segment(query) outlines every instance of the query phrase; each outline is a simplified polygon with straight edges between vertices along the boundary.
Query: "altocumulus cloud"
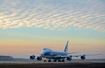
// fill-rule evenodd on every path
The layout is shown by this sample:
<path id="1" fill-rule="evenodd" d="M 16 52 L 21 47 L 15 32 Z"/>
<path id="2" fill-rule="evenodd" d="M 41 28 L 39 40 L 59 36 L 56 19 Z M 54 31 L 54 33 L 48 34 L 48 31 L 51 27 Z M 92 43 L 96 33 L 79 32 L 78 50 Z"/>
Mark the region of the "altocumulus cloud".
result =
<path id="1" fill-rule="evenodd" d="M 103 0 L 0 0 L 0 28 L 3 29 L 13 28 L 30 27 L 41 28 L 54 30 L 55 29 L 61 30 L 65 29 L 69 29 L 71 27 L 77 27 L 81 29 L 86 28 L 97 30 L 105 31 L 105 1 Z"/>

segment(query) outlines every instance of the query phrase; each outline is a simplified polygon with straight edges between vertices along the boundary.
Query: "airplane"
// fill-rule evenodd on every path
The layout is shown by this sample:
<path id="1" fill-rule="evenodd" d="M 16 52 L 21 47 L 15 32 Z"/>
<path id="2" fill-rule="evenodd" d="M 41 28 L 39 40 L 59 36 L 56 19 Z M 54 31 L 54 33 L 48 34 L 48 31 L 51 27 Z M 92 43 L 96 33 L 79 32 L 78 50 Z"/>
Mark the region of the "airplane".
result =
<path id="1" fill-rule="evenodd" d="M 48 59 L 48 62 L 51 62 L 51 59 L 53 59 L 53 62 L 58 62 L 56 61 L 61 62 L 65 62 L 65 58 L 66 59 L 69 61 L 73 60 L 72 59 L 72 57 L 79 57 L 83 60 L 87 59 L 86 58 L 86 55 L 85 54 L 81 55 L 70 55 L 77 52 L 68 53 L 68 42 L 69 42 L 68 40 L 64 49 L 64 51 L 56 51 L 49 48 L 43 48 L 43 50 L 42 50 L 40 55 L 39 56 L 35 57 L 37 56 L 36 55 L 32 55 L 31 54 L 30 59 L 34 60 L 35 58 L 36 57 L 37 60 L 41 61 L 42 59 L 43 58 Z M 43 61 L 46 62 L 46 60 Z M 97 54 L 96 53 L 96 55 L 97 55 Z"/>

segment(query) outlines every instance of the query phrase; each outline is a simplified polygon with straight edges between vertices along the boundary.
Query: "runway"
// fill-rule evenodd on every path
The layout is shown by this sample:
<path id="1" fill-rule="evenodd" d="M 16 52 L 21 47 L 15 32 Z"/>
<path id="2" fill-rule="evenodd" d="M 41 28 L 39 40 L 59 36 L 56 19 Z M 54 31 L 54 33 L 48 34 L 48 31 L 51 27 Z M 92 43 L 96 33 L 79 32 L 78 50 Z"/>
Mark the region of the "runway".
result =
<path id="1" fill-rule="evenodd" d="M 15 59 L 13 60 L 7 60 L 3 61 L 5 60 L 0 60 L 0 68 L 105 68 L 105 59 L 85 59 L 87 60 L 74 59 L 71 61 L 67 61 L 67 60 L 64 62 L 44 62 L 43 60 L 41 61 L 26 59 Z"/>
<path id="2" fill-rule="evenodd" d="M 35 59 L 36 60 L 24 59 L 15 59 L 11 60 L 0 60 L 0 63 L 48 63 L 43 61 L 44 60 L 40 61 L 39 61 Z M 84 60 L 78 59 L 74 59 L 70 61 L 65 60 L 65 63 L 76 63 L 81 62 L 79 63 L 83 62 L 82 63 L 88 62 L 95 63 L 105 63 L 105 59 L 88 59 Z M 50 63 L 52 63 L 51 61 Z M 53 60 L 52 59 L 52 61 L 53 61 Z"/>
<path id="3" fill-rule="evenodd" d="M 105 68 L 105 63 L 88 63 L 90 62 L 86 63 L 69 63 L 71 62 L 67 63 L 68 62 L 64 63 L 0 63 L 0 68 Z"/>

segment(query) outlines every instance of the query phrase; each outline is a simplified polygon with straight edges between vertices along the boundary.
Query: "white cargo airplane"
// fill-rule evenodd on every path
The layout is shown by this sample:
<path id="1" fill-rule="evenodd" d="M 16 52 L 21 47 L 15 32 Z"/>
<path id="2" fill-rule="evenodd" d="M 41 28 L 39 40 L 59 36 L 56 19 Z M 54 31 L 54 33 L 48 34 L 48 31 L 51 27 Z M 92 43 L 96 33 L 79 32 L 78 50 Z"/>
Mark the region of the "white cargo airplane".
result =
<path id="1" fill-rule="evenodd" d="M 44 48 L 39 56 L 37 56 L 37 58 L 35 55 L 31 55 L 30 58 L 30 59 L 34 60 L 35 58 L 35 56 L 37 60 L 41 61 L 43 57 L 44 58 L 48 59 L 48 62 L 51 62 L 51 59 L 53 59 L 53 62 L 57 62 L 58 59 L 58 62 L 64 62 L 65 60 L 65 58 L 69 61 L 73 60 L 72 59 L 72 57 L 77 57 L 81 56 L 79 57 L 83 60 L 85 60 L 86 56 L 85 54 L 79 55 L 70 55 L 71 54 L 76 52 L 68 53 L 68 40 L 65 47 L 64 50 L 65 51 L 58 51 L 52 50 L 48 48 Z M 45 60 L 44 60 L 45 62 L 47 61 Z M 96 53 L 95 55 L 97 55 Z M 90 55 L 89 54 L 89 56 L 90 56 Z"/>

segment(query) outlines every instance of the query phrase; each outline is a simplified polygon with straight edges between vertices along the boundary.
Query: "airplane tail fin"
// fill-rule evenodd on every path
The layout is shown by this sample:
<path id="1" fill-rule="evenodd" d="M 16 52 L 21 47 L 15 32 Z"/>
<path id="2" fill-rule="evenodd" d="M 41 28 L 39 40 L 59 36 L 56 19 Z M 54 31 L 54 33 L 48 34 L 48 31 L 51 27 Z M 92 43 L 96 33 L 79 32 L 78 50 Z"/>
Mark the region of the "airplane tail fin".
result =
<path id="1" fill-rule="evenodd" d="M 64 49 L 64 53 L 65 51 L 67 54 L 68 50 L 68 42 L 69 42 L 68 40 Z"/>

